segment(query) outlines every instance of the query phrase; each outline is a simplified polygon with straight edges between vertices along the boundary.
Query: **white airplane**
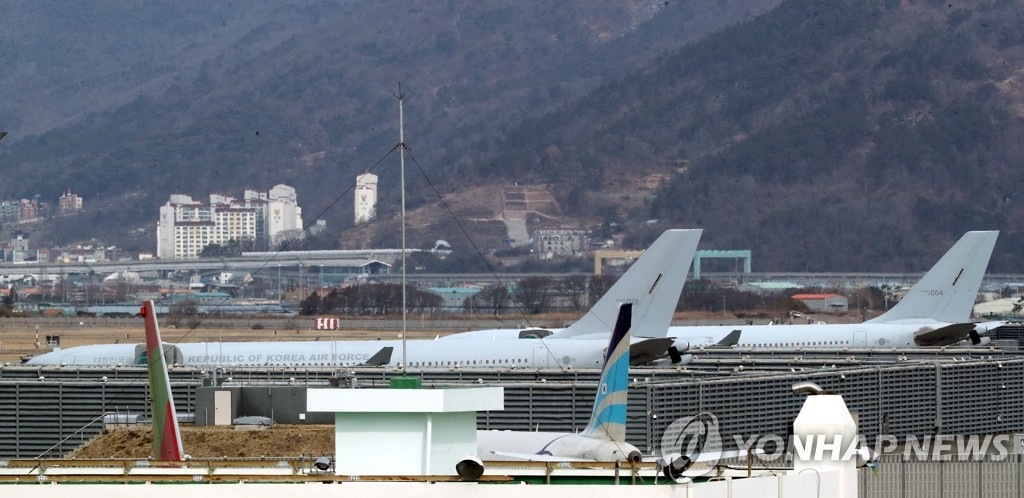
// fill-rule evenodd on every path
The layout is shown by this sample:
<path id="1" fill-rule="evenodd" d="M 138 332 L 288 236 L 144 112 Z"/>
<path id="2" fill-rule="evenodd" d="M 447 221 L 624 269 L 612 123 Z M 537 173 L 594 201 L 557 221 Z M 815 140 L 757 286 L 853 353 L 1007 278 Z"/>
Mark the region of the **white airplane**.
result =
<path id="1" fill-rule="evenodd" d="M 592 413 L 588 426 L 580 433 L 564 433 L 482 430 L 477 433 L 478 457 L 487 460 L 573 461 L 626 462 L 637 463 L 641 461 L 641 453 L 636 447 L 626 442 L 626 426 L 630 340 L 631 304 L 621 304 L 618 318 L 607 347 Z"/>
<path id="2" fill-rule="evenodd" d="M 664 356 L 673 340 L 663 337 L 674 312 L 702 230 L 667 230 L 581 319 L 567 328 L 594 337 L 569 341 L 544 338 L 537 340 L 519 339 L 528 335 L 544 335 L 549 331 L 512 329 L 471 332 L 463 340 L 410 340 L 406 342 L 409 367 L 534 368 L 563 367 L 600 367 L 607 342 L 620 303 L 632 303 L 636 312 L 631 327 L 660 337 L 636 341 L 632 346 L 632 356 L 637 363 Z M 402 359 L 393 353 L 403 348 L 400 340 L 383 341 L 315 341 L 182 343 L 174 344 L 167 352 L 168 363 L 186 366 L 333 366 L 380 365 L 399 366 Z M 139 365 L 143 346 L 131 344 L 104 344 L 56 350 L 29 359 L 26 363 L 32 365 Z M 502 335 L 497 339 L 490 339 L 495 334 Z"/>
<path id="3" fill-rule="evenodd" d="M 894 348 L 936 347 L 971 343 L 975 346 L 985 346 L 991 339 L 981 335 L 1003 322 L 971 323 L 970 318 L 976 297 L 998 235 L 998 231 L 973 231 L 967 233 L 935 264 L 897 305 L 879 317 L 859 324 L 746 325 L 724 326 L 674 326 L 661 329 L 650 328 L 634 333 L 634 340 L 650 337 L 672 338 L 673 344 L 668 350 L 668 359 L 646 358 L 658 364 L 670 363 L 675 365 L 692 361 L 692 355 L 683 353 L 710 346 L 733 346 L 741 348 Z M 558 339 L 592 340 L 606 335 L 598 328 L 587 329 L 568 327 L 549 336 L 548 344 Z M 474 338 L 491 333 L 495 338 L 510 337 L 509 331 L 475 331 L 451 336 L 449 340 Z"/>
<path id="4" fill-rule="evenodd" d="M 979 324 L 970 322 L 972 310 L 999 231 L 973 231 L 965 234 L 912 288 L 898 304 L 881 316 L 859 324 L 740 325 L 734 326 L 675 326 L 668 328 L 666 336 L 675 340 L 673 348 L 677 351 L 684 351 L 699 345 L 717 342 L 728 334 L 740 334 L 736 348 L 904 348 L 949 346 L 963 342 L 981 346 L 989 343 L 989 338 L 980 335 L 999 323 Z"/>

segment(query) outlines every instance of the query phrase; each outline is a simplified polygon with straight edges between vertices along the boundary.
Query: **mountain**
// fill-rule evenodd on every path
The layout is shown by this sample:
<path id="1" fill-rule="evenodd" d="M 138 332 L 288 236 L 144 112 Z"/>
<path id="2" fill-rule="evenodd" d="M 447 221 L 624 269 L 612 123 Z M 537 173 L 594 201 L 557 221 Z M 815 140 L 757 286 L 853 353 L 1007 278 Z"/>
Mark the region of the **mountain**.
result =
<path id="1" fill-rule="evenodd" d="M 97 221 L 112 210 L 121 212 L 124 193 L 144 193 L 128 212 L 116 215 L 120 223 L 96 227 L 97 235 L 111 243 L 129 243 L 129 238 L 115 235 L 142 227 L 152 233 L 159 207 L 172 192 L 203 198 L 212 191 L 238 195 L 245 186 L 265 190 L 278 182 L 294 186 L 309 218 L 342 196 L 346 199 L 325 214 L 333 231 L 350 226 L 351 186 L 357 174 L 372 168 L 398 141 L 395 97 L 400 81 L 406 96 L 406 141 L 412 148 L 414 165 L 421 165 L 442 188 L 453 188 L 451 180 L 472 177 L 473 165 L 441 163 L 443 156 L 460 157 L 480 143 L 492 142 L 524 118 L 562 106 L 608 80 L 690 40 L 770 9 L 778 0 L 729 0 L 707 5 L 702 2 L 571 0 L 560 2 L 483 2 L 456 0 L 434 2 L 362 1 L 147 2 L 110 0 L 93 3 L 63 2 L 17 4 L 6 9 L 0 24 L 3 64 L 13 69 L 1 80 L 20 96 L 0 106 L 0 128 L 11 132 L 0 148 L 0 165 L 5 173 L 0 198 L 55 197 L 69 187 L 85 198 Z M 382 219 L 396 211 L 397 162 L 393 156 L 375 172 L 382 174 Z M 411 174 L 410 203 L 415 207 L 434 195 Z M 62 235 L 55 232 L 35 236 L 57 242 Z"/>
<path id="2" fill-rule="evenodd" d="M 806 271 L 851 270 L 897 271 L 926 268 L 967 230 L 998 229 L 1003 231 L 990 270 L 1021 271 L 1021 220 L 1024 189 L 1021 148 L 1024 61 L 1023 8 L 1018 2 L 786 1 L 769 13 L 704 37 L 588 94 L 573 105 L 512 128 L 494 155 L 515 168 L 505 176 L 544 179 L 554 170 L 574 185 L 565 198 L 580 200 L 569 211 L 600 202 L 599 191 L 637 171 L 662 174 L 672 178 L 631 218 L 657 220 L 633 231 L 637 243 L 649 241 L 665 226 L 705 226 L 704 246 L 754 250 L 758 269 Z"/>
<path id="3" fill-rule="evenodd" d="M 1001 229 L 991 271 L 1019 271 L 1023 257 L 1010 249 L 1021 244 L 1022 149 L 1024 38 L 1019 29 L 1024 8 L 1012 1 L 733 1 L 396 2 L 122 2 L 30 3 L 9 8 L 0 22 L 5 72 L 0 80 L 24 98 L 0 103 L 0 128 L 12 132 L 0 145 L 0 199 L 52 195 L 70 186 L 94 208 L 86 215 L 100 237 L 121 245 L 152 246 L 157 207 L 173 192 L 203 197 L 212 191 L 238 195 L 244 187 L 296 186 L 308 221 L 340 198 L 324 215 L 341 244 L 391 242 L 396 201 L 397 81 L 404 94 L 410 208 L 441 212 L 434 189 L 488 226 L 486 248 L 496 247 L 502 234 L 479 206 L 459 196 L 520 181 L 548 186 L 567 214 L 606 235 L 619 231 L 632 246 L 644 245 L 666 226 L 704 226 L 704 247 L 754 249 L 756 270 L 924 270 L 967 229 Z M 374 227 L 351 230 L 351 184 L 356 174 L 371 169 L 382 176 L 381 222 Z M 414 228 L 415 245 L 462 237 L 456 225 L 425 221 Z M 34 236 L 58 242 L 69 231 L 51 230 Z M 41 33 L 52 33 L 45 44 L 28 43 Z"/>

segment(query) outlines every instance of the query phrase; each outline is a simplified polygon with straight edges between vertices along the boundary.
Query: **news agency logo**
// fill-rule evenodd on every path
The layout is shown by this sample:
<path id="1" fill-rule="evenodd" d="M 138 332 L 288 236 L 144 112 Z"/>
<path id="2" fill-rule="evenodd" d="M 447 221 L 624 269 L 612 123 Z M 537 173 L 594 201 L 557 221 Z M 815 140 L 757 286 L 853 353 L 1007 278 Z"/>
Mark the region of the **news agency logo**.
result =
<path id="1" fill-rule="evenodd" d="M 844 438 L 842 434 L 807 434 L 784 437 L 774 434 L 745 436 L 731 435 L 730 447 L 738 450 L 723 451 L 723 442 L 717 417 L 713 413 L 701 412 L 694 416 L 676 419 L 664 432 L 661 439 L 662 470 L 667 477 L 674 479 L 699 477 L 712 472 L 721 458 L 752 454 L 760 461 L 768 463 L 787 456 L 806 461 L 854 461 L 858 467 L 877 467 L 879 456 L 888 455 L 901 456 L 903 461 L 965 461 L 983 459 L 1001 461 L 1011 454 L 1024 454 L 1024 434 L 948 435 L 908 435 L 902 436 L 884 435 L 876 436 L 872 446 L 862 434 Z"/>
<path id="2" fill-rule="evenodd" d="M 722 453 L 722 444 L 717 416 L 707 412 L 701 412 L 694 416 L 675 420 L 665 431 L 662 437 L 660 449 L 664 459 L 663 464 L 666 475 L 675 478 L 700 476 L 708 473 L 714 469 Z M 702 462 L 700 466 L 692 466 L 697 462 Z"/>

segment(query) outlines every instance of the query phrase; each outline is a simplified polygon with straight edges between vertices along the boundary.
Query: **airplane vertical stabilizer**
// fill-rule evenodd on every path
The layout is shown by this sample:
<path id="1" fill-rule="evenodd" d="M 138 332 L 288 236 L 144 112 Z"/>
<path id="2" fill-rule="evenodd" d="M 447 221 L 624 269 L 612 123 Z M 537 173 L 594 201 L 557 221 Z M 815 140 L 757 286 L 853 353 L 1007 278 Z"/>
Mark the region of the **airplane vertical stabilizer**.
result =
<path id="1" fill-rule="evenodd" d="M 625 441 L 628 389 L 629 379 L 631 304 L 621 304 L 616 324 L 608 346 L 590 421 L 582 435 L 594 438 L 620 442 Z"/>
<path id="2" fill-rule="evenodd" d="M 560 338 L 592 334 L 606 334 L 610 332 L 618 314 L 619 303 L 633 303 L 632 333 L 637 336 L 650 337 L 665 337 L 675 311 L 701 235 L 702 229 L 673 229 L 665 232 L 651 245 L 585 315 L 555 336 Z"/>
<path id="3" fill-rule="evenodd" d="M 184 456 L 182 441 L 171 391 L 169 376 L 155 311 L 152 300 L 147 300 L 142 303 L 141 313 L 145 320 L 146 342 L 146 354 L 151 392 L 154 441 L 154 459 L 160 461 L 182 461 Z"/>
<path id="4" fill-rule="evenodd" d="M 865 323 L 892 323 L 907 320 L 931 319 L 938 322 L 951 323 L 968 323 L 984 275 L 999 232 L 995 231 L 972 231 L 965 234 L 922 278 L 899 303 L 886 313 Z"/>

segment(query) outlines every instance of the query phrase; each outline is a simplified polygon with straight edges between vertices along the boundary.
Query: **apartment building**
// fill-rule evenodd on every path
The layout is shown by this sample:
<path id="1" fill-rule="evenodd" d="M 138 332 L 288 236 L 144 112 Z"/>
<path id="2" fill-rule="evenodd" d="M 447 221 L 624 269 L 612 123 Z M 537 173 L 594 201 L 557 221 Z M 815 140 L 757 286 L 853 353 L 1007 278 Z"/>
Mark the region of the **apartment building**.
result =
<path id="1" fill-rule="evenodd" d="M 168 203 L 161 207 L 157 233 L 157 257 L 168 259 L 196 259 L 208 245 L 215 244 L 224 246 L 233 240 L 244 242 L 267 244 L 272 247 L 289 238 L 297 236 L 302 230 L 301 208 L 296 203 L 297 198 L 294 188 L 284 185 L 277 185 L 269 192 L 246 190 L 241 200 L 221 194 L 211 194 L 208 203 L 199 202 L 186 195 L 177 194 L 171 195 Z"/>

